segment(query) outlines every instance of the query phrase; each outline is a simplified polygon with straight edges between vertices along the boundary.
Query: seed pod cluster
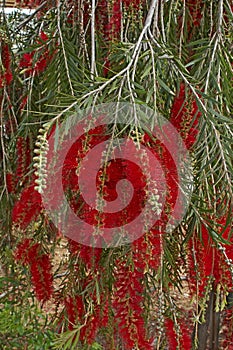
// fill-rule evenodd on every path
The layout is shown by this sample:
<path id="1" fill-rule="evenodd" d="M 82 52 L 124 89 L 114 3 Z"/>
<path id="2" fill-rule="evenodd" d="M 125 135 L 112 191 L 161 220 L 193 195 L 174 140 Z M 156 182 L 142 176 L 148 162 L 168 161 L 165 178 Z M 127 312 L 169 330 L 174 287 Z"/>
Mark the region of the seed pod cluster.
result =
<path id="1" fill-rule="evenodd" d="M 49 145 L 47 139 L 47 132 L 48 132 L 47 128 L 43 127 L 44 128 L 39 129 L 39 133 L 37 137 L 37 140 L 35 144 L 36 148 L 34 150 L 35 155 L 33 159 L 34 164 L 33 165 L 36 170 L 35 173 L 36 178 L 35 183 L 38 184 L 34 187 L 40 194 L 43 193 L 44 189 L 46 188 L 47 170 L 47 154 L 49 147 Z"/>

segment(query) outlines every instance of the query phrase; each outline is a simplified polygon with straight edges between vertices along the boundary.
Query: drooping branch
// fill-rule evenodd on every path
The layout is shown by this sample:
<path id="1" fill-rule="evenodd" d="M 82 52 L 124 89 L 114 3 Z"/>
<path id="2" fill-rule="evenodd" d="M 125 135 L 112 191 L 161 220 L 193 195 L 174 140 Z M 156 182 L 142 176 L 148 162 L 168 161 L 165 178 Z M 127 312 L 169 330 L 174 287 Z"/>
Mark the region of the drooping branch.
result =
<path id="1" fill-rule="evenodd" d="M 138 56 L 141 49 L 141 45 L 144 37 L 149 29 L 151 25 L 156 6 L 158 0 L 152 0 L 147 16 L 145 22 L 145 24 L 141 32 L 137 41 L 134 45 L 132 57 L 131 57 L 130 61 L 127 66 L 118 73 L 113 75 L 112 77 L 103 84 L 96 89 L 93 90 L 85 94 L 81 97 L 81 100 L 85 100 L 87 98 L 92 95 L 97 95 L 118 78 L 125 75 L 127 77 L 128 73 L 126 72 L 129 72 L 137 57 Z M 55 117 L 53 119 L 50 123 L 51 124 L 53 123 L 70 110 L 78 104 L 80 104 L 80 99 L 78 99 L 78 100 L 74 102 Z M 92 68 L 91 73 L 93 70 L 93 65 Z M 92 48 L 93 50 L 93 45 Z"/>
<path id="2" fill-rule="evenodd" d="M 91 73 L 91 79 L 95 80 L 94 79 L 95 65 L 95 9 L 96 3 L 95 5 L 95 0 L 92 0 L 91 11 Z"/>

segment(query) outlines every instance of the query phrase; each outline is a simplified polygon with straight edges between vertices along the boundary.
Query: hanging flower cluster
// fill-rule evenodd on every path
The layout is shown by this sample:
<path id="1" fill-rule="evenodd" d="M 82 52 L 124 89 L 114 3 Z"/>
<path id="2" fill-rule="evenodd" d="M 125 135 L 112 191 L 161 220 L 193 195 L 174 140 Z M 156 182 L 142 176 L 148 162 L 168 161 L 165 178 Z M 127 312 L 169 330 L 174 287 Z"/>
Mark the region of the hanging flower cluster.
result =
<path id="1" fill-rule="evenodd" d="M 113 313 L 114 321 L 114 332 L 118 333 L 122 340 L 126 349 L 132 349 L 132 347 L 138 345 L 140 349 L 152 349 L 151 344 L 152 340 L 149 340 L 145 327 L 145 323 L 143 317 L 143 285 L 142 283 L 144 275 L 143 262 L 138 260 L 138 256 L 134 255 L 134 270 L 132 273 L 132 266 L 127 264 L 123 261 L 115 261 L 115 266 L 112 283 L 112 287 L 102 286 L 101 280 L 105 278 L 106 273 L 105 266 L 100 260 L 104 253 L 103 249 L 84 246 L 71 240 L 70 243 L 70 251 L 73 257 L 78 256 L 78 263 L 75 267 L 80 273 L 84 266 L 86 272 L 79 274 L 79 285 L 81 285 L 81 293 L 74 296 L 67 296 L 64 301 L 65 309 L 69 322 L 69 329 L 73 329 L 74 324 L 80 325 L 80 333 L 79 340 L 84 343 L 92 344 L 99 330 L 108 326 L 111 321 L 109 314 Z M 87 286 L 92 284 L 94 285 L 98 284 L 100 289 L 98 294 L 92 293 L 90 297 L 84 292 Z M 90 301 L 92 306 L 92 312 L 90 316 L 86 317 L 88 305 L 90 306 Z M 86 304 L 85 299 L 91 300 Z M 113 291 L 110 295 L 111 288 Z M 141 256 L 144 254 L 140 252 Z"/>
<path id="2" fill-rule="evenodd" d="M 143 260 L 135 260 L 135 264 L 134 268 L 131 264 L 128 264 L 124 261 L 116 261 L 116 269 L 113 299 L 113 305 L 115 312 L 115 317 L 119 328 L 119 333 L 123 341 L 125 349 L 131 350 L 135 346 L 143 350 L 152 349 L 152 339 L 149 339 L 145 328 L 145 323 L 143 317 L 143 300 L 144 302 L 143 293 L 143 284 L 144 270 L 135 266 L 137 264 L 143 264 Z"/>
<path id="3" fill-rule="evenodd" d="M 100 34 L 106 46 L 107 53 L 104 58 L 103 73 L 104 76 L 107 76 L 110 68 L 110 61 L 109 56 L 111 52 L 111 46 L 113 42 L 119 42 L 121 36 L 122 18 L 122 14 L 121 1 L 115 0 L 111 3 L 105 0 L 100 0 L 97 5 L 96 12 L 96 19 L 98 34 Z"/>
<path id="4" fill-rule="evenodd" d="M 136 16 L 136 12 L 143 6 L 145 0 L 137 0 L 131 1 L 125 0 L 121 1 L 119 0 L 115 0 L 111 2 L 105 0 L 101 0 L 97 2 L 96 13 L 96 19 L 98 34 L 100 34 L 106 46 L 107 52 L 106 56 L 104 57 L 103 70 L 103 75 L 107 76 L 111 67 L 110 57 L 112 50 L 112 44 L 120 41 L 123 34 L 124 13 L 129 15 L 130 11 L 132 12 L 131 15 Z"/>
<path id="5" fill-rule="evenodd" d="M 67 295 L 63 301 L 68 321 L 68 327 L 71 331 L 76 324 L 80 326 L 79 342 L 91 345 L 95 341 L 98 331 L 107 325 L 108 321 L 108 303 L 105 295 L 108 292 L 102 293 L 101 286 L 98 294 L 94 293 L 88 294 L 87 287 L 94 283 L 94 285 L 101 285 L 100 280 L 103 276 L 104 272 L 104 267 L 100 264 L 100 260 L 103 250 L 98 248 L 89 247 L 78 243 L 72 240 L 69 240 L 69 250 L 71 255 L 71 259 L 78 257 L 78 262 L 74 263 L 75 270 L 79 272 L 79 280 L 80 292 L 72 295 Z M 60 297 L 58 302 L 61 302 Z"/>
<path id="6" fill-rule="evenodd" d="M 166 333 L 168 336 L 168 341 L 167 341 L 169 348 L 169 350 L 173 350 L 180 349 L 184 350 L 193 348 L 192 347 L 192 329 L 190 326 L 190 322 L 189 322 L 185 319 L 185 315 L 184 314 L 184 318 L 176 320 L 177 324 L 172 320 L 168 319 L 166 319 L 165 324 Z M 191 315 L 188 316 L 191 317 Z"/>
<path id="7" fill-rule="evenodd" d="M 17 137 L 16 146 L 17 161 L 16 168 L 16 177 L 12 172 L 8 172 L 6 175 L 6 184 L 8 193 L 16 193 L 19 186 L 23 186 L 23 185 L 28 183 L 29 178 L 29 174 L 31 162 L 31 155 L 30 138 L 28 137 L 24 138 L 21 136 Z"/>
<path id="8" fill-rule="evenodd" d="M 12 212 L 12 220 L 13 224 L 18 225 L 21 229 L 26 229 L 29 224 L 33 221 L 36 221 L 41 212 L 43 207 L 42 205 L 41 196 L 35 189 L 35 185 L 36 185 L 34 181 L 32 181 L 32 182 L 29 186 L 24 188 L 21 193 L 19 198 L 15 203 Z"/>
<path id="9" fill-rule="evenodd" d="M 160 194 L 158 190 L 154 191 L 154 209 L 157 215 L 161 214 L 161 218 L 151 230 L 133 242 L 130 247 L 130 252 L 125 259 L 131 257 L 130 265 L 124 260 L 115 260 L 110 291 L 111 308 L 118 325 L 119 335 L 126 348 L 136 346 L 142 349 L 152 349 L 152 341 L 146 331 L 146 326 L 143 316 L 144 299 L 143 295 L 144 287 L 143 283 L 145 271 L 155 270 L 159 267 L 163 245 L 162 235 L 165 231 L 167 223 L 173 210 L 177 194 L 177 172 L 175 163 L 162 141 L 154 140 L 148 135 L 142 135 L 141 142 L 144 147 L 149 148 L 151 153 L 161 162 L 167 183 L 166 203 L 164 211 L 159 205 Z M 90 225 L 100 227 L 114 227 L 123 226 L 125 222 L 138 216 L 144 208 L 144 203 L 147 199 L 147 181 L 140 168 L 127 159 L 127 153 L 137 154 L 137 146 L 132 137 L 125 133 L 126 143 L 125 157 L 109 161 L 106 167 L 99 169 L 96 178 L 96 187 L 105 200 L 113 200 L 117 197 L 116 184 L 123 179 L 128 179 L 132 184 L 134 191 L 132 203 L 122 211 L 109 215 L 89 207 L 82 196 L 79 186 L 79 181 L 80 168 L 84 159 L 88 158 L 88 152 L 95 147 L 105 143 L 111 136 L 107 125 L 100 125 L 83 134 L 70 145 L 70 139 L 62 138 L 63 143 L 59 145 L 65 155 L 65 159 L 62 163 L 62 179 L 64 192 L 74 213 Z M 68 294 L 64 300 L 65 312 L 69 321 L 69 328 L 73 329 L 74 324 L 80 325 L 80 341 L 86 340 L 90 343 L 94 341 L 94 337 L 103 324 L 110 322 L 106 314 L 103 322 L 103 308 L 109 291 L 99 289 L 99 300 L 95 295 L 87 296 L 85 290 L 86 286 L 95 285 L 102 286 L 101 281 L 106 273 L 102 261 L 105 251 L 101 248 L 94 248 L 70 241 L 70 249 L 72 257 L 76 256 L 79 262 L 76 268 L 79 273 L 78 293 Z M 56 194 L 51 191 L 48 178 L 47 188 L 53 210 L 59 205 L 59 199 Z M 140 163 L 145 172 L 148 166 L 147 157 L 141 157 Z M 48 156 L 49 162 L 55 170 L 60 168 L 59 163 L 56 165 L 51 161 L 52 157 L 49 150 Z M 85 319 L 90 301 L 94 312 Z M 87 183 L 93 179 L 90 175 L 91 169 L 89 168 L 89 175 L 85 178 L 88 188 L 92 185 Z M 112 237 L 102 236 L 103 241 L 111 244 Z M 107 151 L 103 145 L 99 156 L 103 158 Z M 55 159 L 61 159 L 58 147 Z M 95 168 L 93 161 L 90 166 Z M 91 330 L 91 336 L 86 330 Z M 54 143 L 53 137 L 50 145 Z M 54 147 L 48 148 L 52 151 Z M 89 303 L 85 303 L 87 298 Z"/>
<path id="10" fill-rule="evenodd" d="M 195 233 L 188 243 L 188 279 L 191 295 L 192 296 L 198 296 L 199 299 L 207 302 L 206 298 L 207 298 L 210 291 L 213 290 L 216 296 L 216 303 L 215 308 L 223 312 L 222 321 L 223 329 L 221 339 L 221 348 L 226 349 L 232 344 L 233 330 L 233 323 L 232 325 L 233 314 L 232 305 L 227 309 L 228 305 L 225 305 L 225 310 L 222 310 L 223 306 L 220 301 L 221 297 L 219 296 L 227 296 L 229 292 L 231 293 L 233 286 L 233 250 L 232 239 L 229 235 L 232 229 L 230 225 L 226 226 L 226 218 L 222 218 L 214 223 L 218 228 L 218 232 L 220 236 L 228 242 L 230 239 L 230 244 L 218 244 L 214 242 L 205 224 L 201 224 L 201 238 Z"/>
<path id="11" fill-rule="evenodd" d="M 11 69 L 11 54 L 10 50 L 9 43 L 0 38 L 1 59 L 0 70 L 0 89 L 11 84 L 13 77 Z"/>
<path id="12" fill-rule="evenodd" d="M 167 342 L 169 345 L 169 350 L 176 350 L 178 345 L 177 332 L 175 331 L 174 322 L 172 319 L 168 318 L 166 318 L 165 322 L 165 326 L 166 332 Z"/>
<path id="13" fill-rule="evenodd" d="M 31 274 L 31 279 L 35 294 L 38 300 L 44 302 L 48 300 L 52 297 L 53 291 L 52 283 L 53 279 L 52 274 L 52 268 L 50 260 L 49 255 L 42 252 L 42 247 L 40 243 L 34 243 L 32 239 L 27 238 L 22 241 L 17 247 L 15 253 L 15 259 L 24 265 L 29 265 Z"/>
<path id="14" fill-rule="evenodd" d="M 29 137 L 24 138 L 20 136 L 17 138 L 16 147 L 17 160 L 16 173 L 16 181 L 18 181 L 18 183 L 28 183 L 29 177 L 29 173 L 32 159 L 31 154 L 31 142 Z"/>
<path id="15" fill-rule="evenodd" d="M 189 268 L 190 276 L 189 280 L 191 289 L 195 295 L 198 291 L 200 297 L 202 297 L 209 281 L 212 277 L 215 286 L 220 285 L 222 289 L 231 290 L 233 285 L 231 271 L 229 268 L 229 263 L 233 258 L 233 248 L 232 244 L 229 245 L 225 244 L 222 246 L 218 247 L 211 237 L 207 228 L 203 223 L 201 229 L 201 238 L 194 234 L 193 240 L 189 240 L 189 262 L 190 266 Z M 222 237 L 227 240 L 229 239 L 230 227 L 229 225 L 226 230 L 222 233 Z M 224 219 L 220 222 L 215 224 L 221 224 L 220 228 L 225 226 Z M 197 278 L 196 274 L 198 270 L 198 290 L 196 290 L 197 284 Z M 226 255 L 223 254 L 223 250 Z"/>
<path id="16" fill-rule="evenodd" d="M 112 8 L 110 12 L 111 14 L 109 22 L 106 27 L 107 40 L 119 40 L 120 38 L 121 28 L 122 22 L 122 16 L 121 3 L 119 0 L 115 0 L 114 2 L 113 0 Z"/>
<path id="17" fill-rule="evenodd" d="M 101 307 L 98 305 L 96 300 L 92 300 L 92 311 L 91 315 L 87 317 L 87 312 L 85 308 L 85 305 L 81 296 L 77 295 L 74 297 L 67 297 L 64 302 L 66 314 L 67 314 L 69 323 L 69 329 L 72 330 L 74 325 L 80 325 L 80 329 L 79 342 L 86 343 L 90 345 L 94 343 L 97 333 L 101 327 L 103 327 L 101 312 Z"/>
<path id="18" fill-rule="evenodd" d="M 7 190 L 9 194 L 11 193 L 15 193 L 16 189 L 15 182 L 15 176 L 12 172 L 8 172 L 6 175 L 6 184 Z"/>
<path id="19" fill-rule="evenodd" d="M 10 171 L 7 175 L 7 188 L 9 193 L 17 194 L 18 191 L 21 190 L 20 196 L 15 202 L 13 206 L 12 213 L 12 220 L 13 224 L 18 225 L 22 229 L 26 229 L 27 227 L 32 221 L 37 219 L 42 209 L 42 202 L 40 194 L 35 190 L 35 176 L 30 176 L 30 170 L 32 159 L 31 148 L 32 150 L 32 143 L 30 137 L 22 138 L 24 137 L 18 136 L 16 143 L 16 152 L 17 156 L 16 171 L 15 169 L 16 177 Z"/>
<path id="20" fill-rule="evenodd" d="M 96 18 L 98 31 L 102 36 L 104 41 L 108 43 L 112 41 L 119 41 L 120 39 L 121 30 L 122 22 L 122 16 L 121 1 L 117 0 L 115 0 L 111 3 L 105 0 L 98 1 L 98 2 L 96 10 Z"/>

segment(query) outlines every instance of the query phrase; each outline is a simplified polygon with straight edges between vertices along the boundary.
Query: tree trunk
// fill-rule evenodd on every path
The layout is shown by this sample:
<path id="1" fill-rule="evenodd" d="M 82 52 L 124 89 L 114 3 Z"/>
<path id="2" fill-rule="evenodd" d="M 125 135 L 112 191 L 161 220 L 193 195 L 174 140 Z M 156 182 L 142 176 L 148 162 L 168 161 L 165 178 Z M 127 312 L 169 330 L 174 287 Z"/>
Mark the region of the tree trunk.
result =
<path id="1" fill-rule="evenodd" d="M 216 288 L 215 290 L 214 286 L 209 295 L 209 299 L 208 304 L 205 315 L 205 322 L 201 324 L 198 325 L 198 332 L 197 336 L 198 342 L 198 350 L 218 350 L 219 348 L 218 344 L 219 344 L 220 321 L 220 313 L 215 311 L 216 293 Z"/>

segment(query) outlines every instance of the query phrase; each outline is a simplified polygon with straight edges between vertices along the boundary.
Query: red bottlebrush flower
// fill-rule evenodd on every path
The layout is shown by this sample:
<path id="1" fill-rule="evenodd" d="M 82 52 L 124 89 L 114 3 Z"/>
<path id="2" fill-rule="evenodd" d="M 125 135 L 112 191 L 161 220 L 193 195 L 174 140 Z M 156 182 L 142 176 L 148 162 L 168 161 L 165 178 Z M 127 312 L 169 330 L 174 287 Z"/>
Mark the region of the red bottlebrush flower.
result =
<path id="1" fill-rule="evenodd" d="M 36 63 L 35 66 L 35 70 L 37 74 L 41 73 L 46 69 L 47 65 L 47 58 L 42 56 Z"/>
<path id="2" fill-rule="evenodd" d="M 7 173 L 6 176 L 6 184 L 8 193 L 14 193 L 15 191 L 16 184 L 15 182 L 15 178 L 13 174 L 11 173 Z"/>
<path id="3" fill-rule="evenodd" d="M 96 248 L 83 245 L 70 239 L 69 240 L 69 249 L 72 255 L 74 256 L 79 255 L 80 258 L 88 269 L 92 268 L 96 271 L 100 268 L 99 264 L 102 252 L 102 248 Z"/>
<path id="4" fill-rule="evenodd" d="M 22 68 L 31 68 L 33 64 L 33 59 L 35 52 L 33 51 L 30 53 L 25 53 L 20 61 L 19 66 Z"/>
<path id="5" fill-rule="evenodd" d="M 69 322 L 69 326 L 68 326 L 70 330 L 72 330 L 75 323 L 76 318 L 76 314 L 74 300 L 72 297 L 67 297 L 65 301 L 65 307 L 67 314 Z"/>
<path id="6" fill-rule="evenodd" d="M 146 266 L 147 263 L 150 257 L 148 246 L 148 244 L 146 240 L 147 237 L 144 235 L 132 243 L 132 248 L 134 259 L 134 263 L 137 269 L 138 270 L 143 272 L 145 270 Z"/>
<path id="7" fill-rule="evenodd" d="M 80 340 L 82 341 L 87 340 L 87 343 L 90 345 L 94 343 L 97 332 L 99 330 L 100 326 L 100 307 L 96 305 L 93 314 L 94 315 L 89 316 L 84 327 L 81 329 L 80 334 Z"/>
<path id="8" fill-rule="evenodd" d="M 213 276 L 214 262 L 214 248 L 212 245 L 213 243 L 209 235 L 206 227 L 202 224 L 202 233 L 201 238 L 196 235 L 195 234 L 193 240 L 190 240 L 189 245 L 189 251 L 188 255 L 189 263 L 189 282 L 191 291 L 195 294 L 197 286 L 197 279 L 198 281 L 198 288 L 199 296 L 202 296 L 206 286 L 209 276 Z"/>
<path id="9" fill-rule="evenodd" d="M 23 110 L 26 105 L 28 100 L 28 96 L 24 96 L 21 101 L 21 103 L 19 109 L 22 110 Z"/>
<path id="10" fill-rule="evenodd" d="M 40 36 L 39 36 L 41 40 L 45 42 L 48 41 L 49 38 L 48 37 L 43 31 L 41 31 Z"/>
<path id="11" fill-rule="evenodd" d="M 79 318 L 81 319 L 83 317 L 84 313 L 84 306 L 83 301 L 81 296 L 76 296 L 75 301 L 75 309 Z"/>
<path id="12" fill-rule="evenodd" d="M 26 264 L 28 261 L 27 257 L 28 255 L 27 253 L 32 241 L 31 239 L 25 239 L 23 242 L 18 245 L 14 255 L 16 260 L 19 261 L 20 261 L 24 264 Z"/>
<path id="13" fill-rule="evenodd" d="M 18 137 L 16 144 L 17 161 L 17 165 L 16 174 L 18 179 L 21 179 L 23 175 L 24 169 L 23 171 L 23 166 L 24 160 L 23 162 L 24 145 L 24 138 L 20 137 Z"/>
<path id="14" fill-rule="evenodd" d="M 26 238 L 23 242 L 18 245 L 15 254 L 15 259 L 19 261 L 24 265 L 30 265 L 31 278 L 34 290 L 37 297 L 39 301 L 43 301 L 49 300 L 52 295 L 53 290 L 52 289 L 52 283 L 53 279 L 52 274 L 52 268 L 49 256 L 50 255 L 41 253 L 41 243 L 34 243 L 32 239 Z"/>
<path id="15" fill-rule="evenodd" d="M 97 17 L 96 15 L 97 21 L 97 27 L 99 31 L 103 36 L 103 40 L 108 43 L 109 41 L 118 40 L 120 39 L 121 25 L 122 18 L 121 5 L 121 1 L 117 0 L 113 1 L 113 3 L 111 4 L 105 0 L 101 0 L 98 4 L 96 11 Z"/>
<path id="16" fill-rule="evenodd" d="M 10 51 L 9 46 L 7 43 L 2 43 L 1 48 L 1 55 L 2 63 L 6 71 L 10 71 L 11 61 L 11 55 Z"/>
<path id="17" fill-rule="evenodd" d="M 200 26 L 200 24 L 202 16 L 201 11 L 202 13 L 203 3 L 204 3 L 203 0 L 187 0 L 186 3 L 186 5 L 189 11 L 191 18 L 191 24 L 189 20 L 189 27 L 193 25 L 193 26 L 198 27 Z"/>
<path id="18" fill-rule="evenodd" d="M 186 320 L 180 320 L 180 325 L 179 323 L 181 333 L 180 336 L 180 343 L 181 345 L 183 350 L 190 349 L 192 349 L 192 326 L 186 324 L 185 321 Z M 191 329 L 191 333 L 190 331 Z"/>
<path id="19" fill-rule="evenodd" d="M 30 265 L 31 279 L 35 292 L 36 296 L 39 301 L 43 301 L 49 300 L 52 295 L 52 274 L 51 270 L 52 270 L 50 259 L 47 254 L 41 254 L 41 246 L 39 243 L 35 243 L 30 239 L 26 238 L 22 243 L 20 243 L 17 247 L 15 254 L 15 259 L 20 262 L 24 265 Z"/>
<path id="20" fill-rule="evenodd" d="M 97 332 L 101 325 L 100 320 L 101 319 L 100 314 L 100 306 L 96 305 L 96 301 L 93 300 L 94 303 L 93 308 L 94 306 L 93 314 L 85 318 L 85 308 L 83 302 L 83 300 L 81 296 L 78 295 L 73 297 L 70 296 L 65 299 L 65 309 L 68 317 L 69 323 L 68 327 L 71 331 L 74 325 L 78 323 L 82 325 L 79 338 L 81 342 L 87 342 L 90 346 L 94 342 Z"/>
<path id="21" fill-rule="evenodd" d="M 120 33 L 121 29 L 121 22 L 122 18 L 121 7 L 121 1 L 117 0 L 113 3 L 112 14 L 112 20 L 110 22 L 114 28 L 111 29 L 115 29 L 115 34 Z"/>
<path id="22" fill-rule="evenodd" d="M 174 328 L 174 321 L 168 318 L 165 321 L 165 330 L 167 339 L 168 347 L 169 350 L 176 350 L 178 346 L 177 335 Z"/>
<path id="23" fill-rule="evenodd" d="M 69 241 L 69 250 L 73 256 L 77 255 L 80 251 L 82 245 L 79 243 L 71 239 L 67 240 Z"/>
<path id="24" fill-rule="evenodd" d="M 23 191 L 22 191 L 19 199 L 15 204 L 13 208 L 12 215 L 12 219 L 13 223 L 18 225 L 23 229 L 25 229 L 32 221 L 37 219 L 42 209 L 42 202 L 41 195 L 33 188 L 35 188 L 35 184 L 34 182 L 28 187 L 23 189 Z"/>
<path id="25" fill-rule="evenodd" d="M 100 257 L 101 259 L 102 249 L 100 248 L 95 248 L 87 246 L 82 246 L 81 250 L 80 251 L 80 258 L 83 260 L 87 267 L 88 268 L 94 267 L 96 271 L 98 269 L 99 265 Z"/>
<path id="26" fill-rule="evenodd" d="M 232 280 L 230 271 L 228 266 L 225 260 L 225 258 L 221 251 L 218 249 L 212 239 L 209 239 L 210 243 L 212 242 L 212 247 L 211 252 L 206 251 L 204 258 L 204 264 L 206 272 L 206 274 L 212 274 L 214 278 L 215 284 L 215 285 L 220 284 L 226 286 L 228 286 L 228 288 L 232 288 Z M 228 258 L 231 259 L 233 254 L 232 255 L 233 251 L 232 244 L 228 245 L 224 245 L 225 251 Z M 230 231 L 230 227 L 228 227 L 223 234 L 223 237 L 227 239 Z M 208 271 L 210 268 L 207 271 L 208 264 L 208 260 L 212 260 L 212 270 Z M 221 223 L 224 224 L 224 218 L 219 221 L 218 219 L 218 224 Z M 221 229 L 220 227 L 219 230 Z M 206 235 L 208 234 L 207 232 Z"/>
<path id="27" fill-rule="evenodd" d="M 109 21 L 108 10 L 109 12 L 109 5 L 108 1 L 104 0 L 99 0 L 97 4 L 96 11 L 96 22 L 97 28 L 100 33 L 102 33 L 103 37 L 104 40 L 108 40 L 108 33 L 106 30 L 106 26 L 108 25 Z"/>
<path id="28" fill-rule="evenodd" d="M 30 75 L 31 74 L 34 72 L 38 75 L 38 74 L 43 73 L 46 68 L 48 65 L 48 64 L 52 59 L 54 54 L 49 54 L 48 50 L 43 50 L 43 48 L 40 48 L 38 58 L 36 62 L 35 57 L 35 51 L 34 51 L 29 54 L 24 54 L 23 57 L 20 62 L 20 67 L 26 69 L 26 74 Z"/>
<path id="29" fill-rule="evenodd" d="M 215 285 L 219 284 L 225 288 L 227 286 L 230 290 L 232 287 L 232 283 L 231 274 L 228 266 L 222 253 L 218 248 L 210 236 L 206 227 L 203 223 L 201 229 L 202 233 L 201 238 L 195 235 L 193 239 L 189 243 L 188 253 L 189 269 L 189 282 L 191 291 L 195 294 L 197 285 L 196 284 L 198 279 L 199 296 L 202 296 L 206 286 L 207 282 L 209 276 L 213 276 Z M 233 251 L 232 245 L 224 245 L 225 251 L 228 258 L 231 258 L 233 254 L 232 249 Z M 227 239 L 230 231 L 230 227 L 222 234 L 223 238 Z M 216 225 L 220 223 L 224 225 L 224 219 L 216 220 Z"/>
<path id="30" fill-rule="evenodd" d="M 142 272 L 148 267 L 149 267 L 155 270 L 157 269 L 160 263 L 162 244 L 162 234 L 155 229 L 151 229 L 150 232 L 132 243 L 132 248 L 134 260 L 134 264 L 137 269 L 137 270 Z"/>
<path id="31" fill-rule="evenodd" d="M 115 0 L 113 3 L 111 11 L 111 17 L 109 23 L 107 24 L 105 28 L 106 30 L 107 38 L 109 41 L 118 40 L 120 39 L 121 27 L 122 16 L 121 7 L 121 3 L 119 0 Z"/>
<path id="32" fill-rule="evenodd" d="M 30 264 L 31 278 L 35 293 L 38 300 L 44 302 L 50 299 L 52 295 L 53 291 L 52 286 L 52 275 L 51 270 L 52 268 L 49 256 L 47 254 L 43 254 L 36 257 Z"/>
<path id="33" fill-rule="evenodd" d="M 132 266 L 128 266 L 124 263 L 116 262 L 117 270 L 115 277 L 115 292 L 113 296 L 113 305 L 115 312 L 115 317 L 118 322 L 119 333 L 124 343 L 125 348 L 130 350 L 135 346 L 141 349 L 152 349 L 151 340 L 147 339 L 143 316 L 143 308 L 142 304 L 143 300 L 142 293 L 143 288 L 141 281 L 143 275 L 143 271 L 138 271 L 135 267 L 133 272 Z"/>
<path id="34" fill-rule="evenodd" d="M 21 137 L 18 137 L 16 144 L 17 162 L 17 164 L 16 173 L 18 181 L 25 183 L 28 181 L 28 174 L 31 163 L 31 154 L 30 139 L 29 137 L 25 138 Z"/>
<path id="35" fill-rule="evenodd" d="M 4 74 L 4 78 L 6 83 L 6 85 L 10 85 L 13 79 L 13 76 L 11 72 L 9 71 Z"/>
<path id="36" fill-rule="evenodd" d="M 3 68 L 3 72 L 1 72 L 0 79 L 0 88 L 2 88 L 5 86 L 6 86 L 10 85 L 13 79 L 13 76 L 11 70 L 11 55 L 9 47 L 10 46 L 6 43 L 2 42 L 1 47 L 1 59 Z"/>
<path id="37" fill-rule="evenodd" d="M 46 42 L 48 42 L 49 39 L 47 35 L 42 30 L 39 36 L 39 37 L 36 41 L 36 42 L 39 47 L 35 50 L 31 51 L 33 52 L 23 54 L 19 64 L 20 67 L 25 69 L 25 73 L 28 75 L 35 73 L 37 75 L 40 73 L 44 72 L 44 71 L 54 56 L 56 52 L 56 50 L 52 52 L 49 53 Z"/>
<path id="38" fill-rule="evenodd" d="M 32 239 L 26 238 L 22 243 L 18 244 L 14 255 L 16 260 L 21 262 L 23 265 L 27 265 L 31 263 L 36 257 L 37 256 L 40 249 L 40 244 L 38 243 L 34 243 Z"/>
<path id="39" fill-rule="evenodd" d="M 68 316 L 69 324 L 68 328 L 72 331 L 73 327 L 76 323 L 76 322 L 80 322 L 80 324 L 83 320 L 84 314 L 85 314 L 85 310 L 82 298 L 82 297 L 78 295 L 74 297 L 72 297 L 70 296 L 66 298 L 64 302 L 67 315 Z"/>
<path id="40" fill-rule="evenodd" d="M 41 244 L 37 242 L 35 243 L 33 243 L 28 250 L 27 255 L 28 263 L 29 265 L 36 260 L 39 255 L 42 248 L 41 249 Z"/>
<path id="41" fill-rule="evenodd" d="M 207 276 L 211 275 L 214 266 L 213 263 L 213 248 L 214 250 L 212 239 L 211 239 L 207 229 L 205 226 L 206 225 L 202 225 L 201 231 L 202 233 L 202 242 L 198 241 L 199 250 L 197 251 L 202 251 L 200 255 L 201 256 L 198 256 L 200 267 L 202 264 L 204 271 L 204 275 Z"/>
<path id="42" fill-rule="evenodd" d="M 196 140 L 198 132 L 198 121 L 201 116 L 201 114 L 199 111 L 195 100 L 191 93 L 185 91 L 185 83 L 181 83 L 178 95 L 175 97 L 171 112 L 171 116 L 170 121 L 176 128 L 179 132 L 185 143 L 188 149 L 192 147 Z"/>

